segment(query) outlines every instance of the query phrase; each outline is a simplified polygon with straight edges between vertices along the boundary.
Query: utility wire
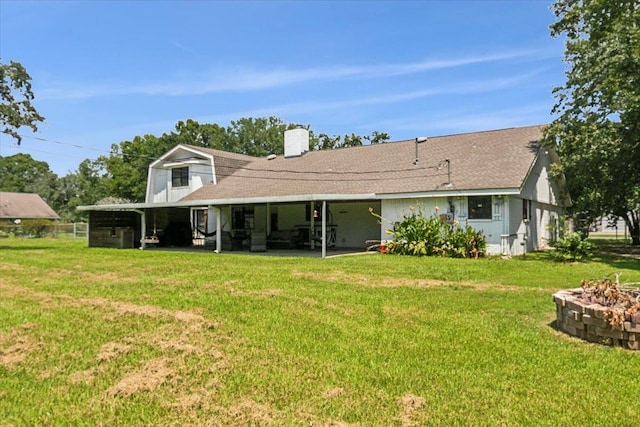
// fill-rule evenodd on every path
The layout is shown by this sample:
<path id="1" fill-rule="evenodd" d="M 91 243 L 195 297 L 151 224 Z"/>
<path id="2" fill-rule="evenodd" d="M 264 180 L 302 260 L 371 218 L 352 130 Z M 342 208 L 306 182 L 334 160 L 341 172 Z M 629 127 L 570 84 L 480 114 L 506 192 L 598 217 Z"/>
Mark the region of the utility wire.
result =
<path id="1" fill-rule="evenodd" d="M 333 176 L 340 175 L 347 175 L 380 174 L 380 170 L 350 171 L 304 171 L 292 169 L 280 169 L 258 168 L 230 165 L 222 166 L 227 169 L 240 170 L 255 172 L 261 172 L 290 174 L 311 175 L 329 175 Z M 76 148 L 96 151 L 118 156 L 143 159 L 153 161 L 160 160 L 156 157 L 120 153 L 116 153 L 112 150 L 108 151 L 91 147 L 84 146 L 77 144 L 51 140 L 44 138 L 27 135 L 20 135 L 20 137 L 34 139 L 40 141 L 69 146 Z M 440 170 L 442 166 L 442 161 L 437 165 L 417 167 L 413 166 L 405 168 L 388 170 L 383 171 L 386 173 L 425 171 L 431 169 Z M 292 179 L 289 177 L 284 177 L 280 178 L 269 176 L 244 176 L 233 174 L 216 174 L 221 177 L 234 176 L 249 178 L 276 179 L 274 180 Z M 370 180 L 399 179 L 405 179 L 408 177 L 391 178 L 387 177 L 385 178 L 366 178 Z M 295 178 L 296 180 L 309 181 L 316 180 L 312 178 L 307 179 L 299 178 Z M 50 154 L 61 155 L 58 153 L 53 153 L 40 150 L 32 150 Z M 213 175 L 213 173 L 206 172 L 199 175 Z M 351 179 L 345 180 L 327 180 L 330 181 L 351 181 Z M 209 147 L 201 147 L 193 146 L 199 148 L 212 149 Z M 439 175 L 428 175 L 430 176 L 440 176 Z M 256 160 L 261 159 L 256 156 Z M 426 178 L 428 176 L 421 176 Z M 78 156 L 73 157 L 80 158 Z"/>

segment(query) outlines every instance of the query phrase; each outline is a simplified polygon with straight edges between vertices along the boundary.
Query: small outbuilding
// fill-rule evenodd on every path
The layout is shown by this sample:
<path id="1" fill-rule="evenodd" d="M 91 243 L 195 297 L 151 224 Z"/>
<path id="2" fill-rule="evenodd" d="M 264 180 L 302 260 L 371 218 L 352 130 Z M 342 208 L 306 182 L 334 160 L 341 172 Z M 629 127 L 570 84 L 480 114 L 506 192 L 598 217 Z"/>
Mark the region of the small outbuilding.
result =
<path id="1" fill-rule="evenodd" d="M 57 220 L 61 218 L 58 215 L 38 194 L 32 193 L 0 192 L 0 221 L 4 222 L 7 221 L 13 222 L 17 220 L 30 219 L 42 219 Z"/>

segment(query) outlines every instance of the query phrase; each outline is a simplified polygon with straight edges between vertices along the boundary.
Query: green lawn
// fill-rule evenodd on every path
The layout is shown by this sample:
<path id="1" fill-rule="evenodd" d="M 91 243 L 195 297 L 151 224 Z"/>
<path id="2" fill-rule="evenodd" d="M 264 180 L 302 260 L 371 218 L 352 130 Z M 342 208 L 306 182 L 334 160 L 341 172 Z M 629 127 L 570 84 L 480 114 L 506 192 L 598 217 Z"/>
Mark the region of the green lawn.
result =
<path id="1" fill-rule="evenodd" d="M 640 409 L 640 352 L 589 344 L 554 330 L 555 308 L 551 295 L 559 289 L 578 287 L 582 279 L 621 273 L 623 282 L 640 282 L 640 259 L 610 256 L 585 263 L 555 264 L 544 254 L 528 254 L 526 258 L 470 260 L 402 257 L 378 254 L 327 259 L 266 257 L 205 252 L 140 251 L 87 248 L 84 241 L 44 239 L 0 239 L 0 425 L 166 426 L 202 425 L 351 426 L 484 426 L 513 425 L 548 426 L 637 426 Z"/>

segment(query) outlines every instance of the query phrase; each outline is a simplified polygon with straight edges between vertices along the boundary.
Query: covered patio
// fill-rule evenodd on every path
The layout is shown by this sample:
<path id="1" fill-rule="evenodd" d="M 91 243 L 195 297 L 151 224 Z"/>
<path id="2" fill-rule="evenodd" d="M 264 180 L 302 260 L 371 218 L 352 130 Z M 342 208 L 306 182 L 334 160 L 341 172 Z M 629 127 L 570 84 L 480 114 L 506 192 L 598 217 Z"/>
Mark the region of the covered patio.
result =
<path id="1" fill-rule="evenodd" d="M 239 200 L 209 201 L 197 204 L 183 201 L 164 204 L 138 204 L 95 206 L 89 211 L 89 246 L 150 249 L 179 249 L 209 250 L 216 253 L 227 252 L 246 252 L 283 256 L 294 256 L 325 257 L 350 253 L 365 252 L 371 241 L 379 239 L 381 234 L 380 224 L 369 212 L 369 207 L 380 210 L 380 200 L 349 200 L 344 197 L 340 197 L 305 200 Z"/>

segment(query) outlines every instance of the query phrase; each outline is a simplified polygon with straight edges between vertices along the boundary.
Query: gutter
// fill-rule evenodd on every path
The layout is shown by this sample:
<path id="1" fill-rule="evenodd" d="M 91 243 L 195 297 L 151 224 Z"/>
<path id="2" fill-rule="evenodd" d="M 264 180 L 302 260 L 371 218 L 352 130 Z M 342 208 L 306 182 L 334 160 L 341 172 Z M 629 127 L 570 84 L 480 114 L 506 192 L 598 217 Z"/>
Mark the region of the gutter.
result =
<path id="1" fill-rule="evenodd" d="M 249 204 L 283 203 L 322 201 L 338 201 L 361 200 L 369 200 L 379 198 L 373 193 L 366 193 L 364 194 L 318 194 L 262 197 L 229 198 L 221 199 L 183 200 L 175 202 L 157 203 L 140 203 L 78 206 L 76 209 L 80 211 L 134 211 L 138 209 L 167 208 L 175 207 L 180 208 L 198 207 Z"/>
<path id="2" fill-rule="evenodd" d="M 143 209 L 172 208 L 181 208 L 254 204 L 306 202 L 337 201 L 385 200 L 411 198 L 464 196 L 473 195 L 520 195 L 520 190 L 515 188 L 467 190 L 463 191 L 457 190 L 431 192 L 391 193 L 330 194 L 314 194 L 258 197 L 248 197 L 194 200 L 183 200 L 174 202 L 152 203 L 138 203 L 122 204 L 77 206 L 77 211 L 135 211 Z"/>

